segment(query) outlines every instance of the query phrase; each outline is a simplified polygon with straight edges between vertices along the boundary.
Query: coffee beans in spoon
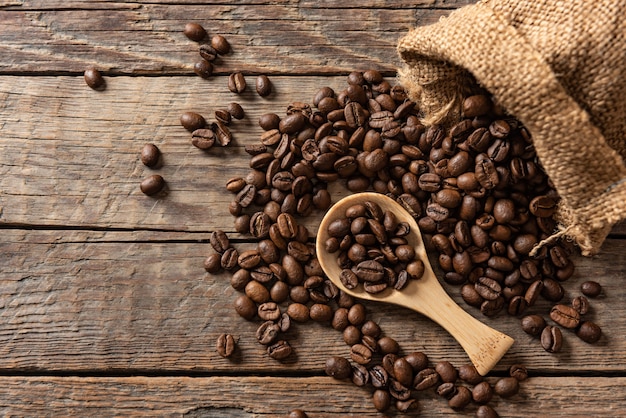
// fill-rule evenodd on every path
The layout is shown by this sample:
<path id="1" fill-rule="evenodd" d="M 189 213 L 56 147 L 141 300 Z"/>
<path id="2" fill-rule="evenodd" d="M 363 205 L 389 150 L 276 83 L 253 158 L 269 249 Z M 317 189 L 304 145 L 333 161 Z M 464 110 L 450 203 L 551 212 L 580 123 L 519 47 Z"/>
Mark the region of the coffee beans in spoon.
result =
<path id="1" fill-rule="evenodd" d="M 376 294 L 390 287 L 399 290 L 405 287 L 409 280 L 416 280 L 422 277 L 424 270 L 424 263 L 417 257 L 414 249 L 405 238 L 410 233 L 410 226 L 405 222 L 399 222 L 394 213 L 390 211 L 385 211 L 375 202 L 368 201 L 350 206 L 345 210 L 345 217 L 336 219 L 328 225 L 328 238 L 325 244 L 327 251 L 331 253 L 339 252 L 337 259 L 342 270 L 340 278 L 346 288 L 354 290 L 360 283 L 366 292 Z"/>

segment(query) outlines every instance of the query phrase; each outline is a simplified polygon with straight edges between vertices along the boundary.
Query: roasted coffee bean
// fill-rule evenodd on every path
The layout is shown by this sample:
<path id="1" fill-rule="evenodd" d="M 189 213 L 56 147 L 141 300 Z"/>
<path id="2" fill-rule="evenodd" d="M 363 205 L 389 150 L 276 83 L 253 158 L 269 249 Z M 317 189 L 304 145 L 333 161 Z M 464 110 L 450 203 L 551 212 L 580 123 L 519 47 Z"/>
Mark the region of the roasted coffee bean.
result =
<path id="1" fill-rule="evenodd" d="M 413 382 L 413 386 L 416 390 L 420 391 L 428 389 L 437 385 L 440 383 L 440 379 L 439 375 L 434 368 L 427 368 L 418 372 L 415 377 Z"/>
<path id="2" fill-rule="evenodd" d="M 255 280 L 253 280 L 246 284 L 244 290 L 245 294 L 254 302 L 261 304 L 270 301 L 270 295 L 268 289 L 261 283 Z M 258 308 L 255 305 L 255 315 Z"/>
<path id="3" fill-rule="evenodd" d="M 191 40 L 198 42 L 203 40 L 207 34 L 203 26 L 197 23 L 190 22 L 185 24 L 183 32 L 186 37 Z"/>
<path id="4" fill-rule="evenodd" d="M 259 75 L 256 80 L 256 90 L 259 95 L 263 97 L 265 97 L 272 93 L 272 85 L 270 80 L 269 79 L 266 75 Z"/>
<path id="5" fill-rule="evenodd" d="M 235 102 L 232 102 L 227 105 L 227 110 L 233 118 L 240 120 L 244 118 L 245 114 L 244 110 L 240 104 Z"/>
<path id="6" fill-rule="evenodd" d="M 271 344 L 276 341 L 278 337 L 281 330 L 278 324 L 272 321 L 266 321 L 260 325 L 256 332 L 256 336 L 257 340 L 260 344 L 267 345 Z"/>
<path id="7" fill-rule="evenodd" d="M 455 395 L 457 391 L 457 386 L 453 383 L 448 383 L 450 382 L 446 383 L 442 383 L 442 384 L 438 386 L 436 391 L 438 395 L 447 399 L 449 399 Z"/>
<path id="8" fill-rule="evenodd" d="M 439 361 L 435 366 L 435 369 L 441 378 L 442 382 L 449 383 L 453 383 L 457 380 L 458 376 L 458 372 L 456 368 L 448 361 Z"/>
<path id="9" fill-rule="evenodd" d="M 204 267 L 207 272 L 213 274 L 219 272 L 221 269 L 221 255 L 216 253 L 213 253 L 206 258 L 204 262 Z"/>
<path id="10" fill-rule="evenodd" d="M 490 384 L 486 381 L 482 381 L 474 386 L 472 390 L 472 398 L 476 403 L 481 404 L 486 404 L 492 399 L 494 391 Z"/>
<path id="11" fill-rule="evenodd" d="M 359 364 L 363 365 L 367 364 L 371 362 L 373 353 L 368 347 L 362 344 L 357 343 L 352 346 L 350 350 L 350 355 L 353 361 Z"/>
<path id="12" fill-rule="evenodd" d="M 308 418 L 308 416 L 303 410 L 299 409 L 296 409 L 289 412 L 288 418 Z"/>
<path id="13" fill-rule="evenodd" d="M 472 400 L 472 393 L 467 387 L 463 386 L 458 386 L 456 394 L 448 401 L 448 405 L 455 410 L 461 410 L 468 406 Z"/>
<path id="14" fill-rule="evenodd" d="M 393 375 L 396 380 L 400 383 L 405 386 L 410 386 L 413 381 L 413 369 L 411 365 L 406 358 L 401 357 L 396 359 L 393 365 Z M 392 353 L 388 355 L 393 355 Z"/>
<path id="15" fill-rule="evenodd" d="M 165 181 L 162 176 L 157 174 L 153 174 L 145 178 L 140 184 L 140 189 L 145 195 L 152 196 L 157 194 L 162 191 L 165 185 Z"/>
<path id="16" fill-rule="evenodd" d="M 562 333 L 559 327 L 547 325 L 541 333 L 541 344 L 544 349 L 548 352 L 552 353 L 556 353 L 560 351 L 562 347 Z"/>
<path id="17" fill-rule="evenodd" d="M 156 145 L 152 144 L 146 144 L 142 147 L 141 154 L 141 159 L 142 163 L 148 167 L 153 168 L 158 164 L 160 156 L 160 150 Z"/>
<path id="18" fill-rule="evenodd" d="M 470 384 L 474 385 L 479 383 L 483 380 L 483 376 L 479 374 L 475 366 L 471 364 L 466 364 L 458 367 L 458 378 Z"/>
<path id="19" fill-rule="evenodd" d="M 509 369 L 509 373 L 511 377 L 513 377 L 519 381 L 523 381 L 527 379 L 528 377 L 528 372 L 526 367 L 520 364 L 513 364 Z"/>
<path id="20" fill-rule="evenodd" d="M 223 254 L 230 246 L 230 242 L 225 232 L 221 230 L 216 230 L 211 233 L 210 238 L 210 243 L 213 249 L 218 253 Z"/>
<path id="21" fill-rule="evenodd" d="M 478 116 L 483 116 L 489 113 L 492 107 L 492 103 L 489 97 L 485 95 L 472 95 L 464 99 L 462 106 L 462 112 L 464 116 L 468 118 L 472 118 Z"/>
<path id="22" fill-rule="evenodd" d="M 84 79 L 87 85 L 91 88 L 95 90 L 99 90 L 105 88 L 105 81 L 101 74 L 99 70 L 94 67 L 90 67 L 85 70 L 84 75 Z"/>
<path id="23" fill-rule="evenodd" d="M 209 79 L 213 72 L 213 65 L 208 61 L 204 59 L 200 59 L 200 60 L 194 63 L 194 65 L 193 69 L 196 75 L 205 79 Z"/>
<path id="24" fill-rule="evenodd" d="M 236 72 L 229 75 L 228 82 L 228 88 L 232 93 L 240 94 L 244 92 L 247 86 L 246 82 L 245 77 L 242 72 Z"/>
<path id="25" fill-rule="evenodd" d="M 411 395 L 411 389 L 399 382 L 395 379 L 391 378 L 388 385 L 390 395 L 395 399 L 399 401 L 405 401 L 409 399 Z"/>
<path id="26" fill-rule="evenodd" d="M 325 372 L 327 375 L 339 380 L 346 379 L 352 377 L 353 369 L 348 359 L 338 356 L 333 356 L 326 360 L 325 367 Z"/>
<path id="27" fill-rule="evenodd" d="M 497 281 L 492 279 L 488 277 L 479 277 L 477 282 L 475 284 L 475 288 L 477 292 L 483 299 L 491 301 L 497 299 L 501 294 L 501 286 Z"/>
<path id="28" fill-rule="evenodd" d="M 561 304 L 556 304 L 558 305 L 553 306 L 550 312 L 550 318 L 556 323 L 562 327 L 572 329 L 577 327 L 580 322 L 580 313 L 573 308 L 573 307 Z"/>
<path id="29" fill-rule="evenodd" d="M 229 43 L 225 37 L 221 35 L 213 35 L 210 42 L 211 46 L 221 55 L 225 55 L 225 54 L 229 53 L 231 48 Z"/>
<path id="30" fill-rule="evenodd" d="M 267 351 L 268 355 L 272 358 L 276 360 L 281 360 L 285 359 L 290 356 L 293 350 L 291 346 L 286 340 L 281 340 L 267 347 Z"/>
<path id="31" fill-rule="evenodd" d="M 210 149 L 215 144 L 216 140 L 216 136 L 214 131 L 210 129 L 202 129 L 198 129 L 192 132 L 192 145 L 200 149 L 205 150 Z"/>
<path id="32" fill-rule="evenodd" d="M 236 347 L 236 341 L 234 337 L 230 334 L 224 333 L 219 336 L 216 343 L 216 350 L 220 356 L 226 358 L 230 357 L 234 354 Z"/>
<path id="33" fill-rule="evenodd" d="M 400 412 L 403 413 L 407 413 L 419 409 L 419 403 L 417 399 L 413 398 L 408 398 L 410 399 L 402 400 L 397 400 L 395 404 L 396 409 Z"/>
<path id="34" fill-rule="evenodd" d="M 582 315 L 586 314 L 589 310 L 589 303 L 588 299 L 584 296 L 576 296 L 572 301 L 572 307 L 581 315 Z"/>
<path id="35" fill-rule="evenodd" d="M 497 412 L 491 407 L 488 405 L 481 405 L 476 409 L 475 416 L 477 418 L 498 418 L 499 416 Z"/>
<path id="36" fill-rule="evenodd" d="M 588 343 L 592 344 L 597 342 L 601 338 L 602 332 L 600 326 L 593 322 L 589 321 L 583 321 L 580 325 L 576 331 L 576 335 L 582 340 Z"/>
<path id="37" fill-rule="evenodd" d="M 362 365 L 358 364 L 354 364 L 352 367 L 352 372 L 351 379 L 354 384 L 359 387 L 362 387 L 368 384 L 370 380 L 370 374 L 366 367 Z"/>
<path id="38" fill-rule="evenodd" d="M 203 59 L 207 61 L 212 62 L 217 58 L 218 54 L 218 52 L 209 44 L 203 44 L 199 46 L 199 54 Z"/>
<path id="39" fill-rule="evenodd" d="M 204 128 L 206 125 L 206 121 L 203 116 L 197 113 L 193 112 L 184 112 L 180 118 L 180 122 L 183 127 L 190 132 L 192 132 L 198 129 Z"/>
<path id="40" fill-rule="evenodd" d="M 387 390 L 378 389 L 373 392 L 372 399 L 373 405 L 376 410 L 380 412 L 386 411 L 391 405 L 391 396 Z"/>
<path id="41" fill-rule="evenodd" d="M 234 306 L 235 310 L 239 315 L 245 319 L 250 320 L 256 316 L 257 312 L 257 306 L 255 302 L 249 296 L 245 295 L 239 295 L 234 302 Z"/>
<path id="42" fill-rule="evenodd" d="M 521 319 L 521 326 L 523 331 L 530 335 L 537 336 L 544 330 L 546 326 L 546 322 L 544 318 L 539 315 L 534 314 L 525 316 Z"/>
<path id="43" fill-rule="evenodd" d="M 602 286 L 597 282 L 593 281 L 586 281 L 581 284 L 581 291 L 585 296 L 593 298 L 597 297 L 601 294 L 602 290 Z"/>
<path id="44" fill-rule="evenodd" d="M 552 198 L 546 195 L 542 195 L 534 198 L 530 201 L 529 205 L 529 209 L 532 214 L 538 217 L 545 218 L 551 217 L 555 213 L 556 209 L 556 201 Z"/>
<path id="45" fill-rule="evenodd" d="M 376 388 L 384 388 L 388 386 L 389 380 L 389 374 L 382 365 L 374 365 L 369 371 L 371 384 Z"/>
<path id="46" fill-rule="evenodd" d="M 498 380 L 495 384 L 493 388 L 494 392 L 499 396 L 503 398 L 507 398 L 513 396 L 519 392 L 519 382 L 516 378 L 512 377 L 505 377 Z"/>

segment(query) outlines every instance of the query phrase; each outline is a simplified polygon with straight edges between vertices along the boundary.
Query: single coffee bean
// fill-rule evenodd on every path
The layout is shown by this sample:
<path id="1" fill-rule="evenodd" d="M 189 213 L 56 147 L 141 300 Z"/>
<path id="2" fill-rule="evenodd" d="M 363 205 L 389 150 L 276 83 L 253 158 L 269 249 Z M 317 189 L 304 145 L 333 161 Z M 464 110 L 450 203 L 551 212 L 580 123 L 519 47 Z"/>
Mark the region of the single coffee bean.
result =
<path id="1" fill-rule="evenodd" d="M 457 391 L 457 386 L 453 383 L 448 382 L 442 384 L 438 386 L 436 391 L 438 395 L 447 399 L 449 399 L 455 395 Z"/>
<path id="2" fill-rule="evenodd" d="M 240 120 L 244 118 L 245 114 L 245 112 L 241 105 L 235 102 L 230 102 L 227 107 L 227 111 L 230 113 L 233 118 Z"/>
<path id="3" fill-rule="evenodd" d="M 597 342 L 600 338 L 602 334 L 601 328 L 593 322 L 589 321 L 583 321 L 579 327 L 576 331 L 576 335 L 582 340 L 588 343 L 592 344 Z"/>
<path id="4" fill-rule="evenodd" d="M 373 405 L 376 410 L 380 412 L 383 412 L 390 408 L 391 402 L 391 396 L 387 390 L 382 389 L 378 389 L 373 392 L 372 399 Z"/>
<path id="5" fill-rule="evenodd" d="M 207 272 L 213 274 L 218 273 L 221 269 L 221 255 L 216 253 L 213 253 L 206 258 L 204 262 L 204 267 Z"/>
<path id="6" fill-rule="evenodd" d="M 257 306 L 255 302 L 247 295 L 243 294 L 238 296 L 235 300 L 234 305 L 235 311 L 243 318 L 248 320 L 252 320 L 256 316 L 257 312 Z"/>
<path id="7" fill-rule="evenodd" d="M 350 350 L 350 355 L 353 361 L 359 364 L 364 365 L 370 363 L 372 359 L 373 354 L 371 350 L 366 346 L 362 344 L 357 343 L 352 346 Z"/>
<path id="8" fill-rule="evenodd" d="M 160 156 L 160 150 L 156 145 L 152 144 L 145 144 L 141 151 L 141 159 L 142 163 L 148 167 L 153 168 L 158 164 Z"/>
<path id="9" fill-rule="evenodd" d="M 213 65 L 208 61 L 204 59 L 201 59 L 195 63 L 194 64 L 194 72 L 199 76 L 205 79 L 209 79 L 213 72 Z"/>
<path id="10" fill-rule="evenodd" d="M 211 233 L 210 238 L 210 243 L 213 249 L 218 253 L 223 254 L 230 246 L 230 242 L 225 232 L 221 230 L 216 230 Z"/>
<path id="11" fill-rule="evenodd" d="M 214 145 L 216 140 L 216 136 L 214 131 L 210 129 L 206 129 L 198 129 L 192 132 L 192 145 L 200 149 L 205 150 L 210 149 Z"/>
<path id="12" fill-rule="evenodd" d="M 494 391 L 490 384 L 486 381 L 482 381 L 474 386 L 472 390 L 472 398 L 476 403 L 481 404 L 486 404 L 492 399 Z"/>
<path id="13" fill-rule="evenodd" d="M 100 72 L 94 67 L 90 67 L 85 70 L 84 75 L 84 79 L 87 85 L 91 88 L 95 90 L 102 89 L 105 85 L 105 81 Z"/>
<path id="14" fill-rule="evenodd" d="M 393 375 L 398 382 L 405 386 L 410 386 L 413 381 L 413 369 L 410 363 L 405 358 L 401 357 L 396 359 L 393 365 Z M 393 355 L 392 353 L 388 355 Z"/>
<path id="15" fill-rule="evenodd" d="M 333 356 L 326 360 L 325 367 L 325 372 L 327 375 L 339 380 L 346 379 L 352 377 L 353 371 L 352 367 L 348 359 L 338 356 Z"/>
<path id="16" fill-rule="evenodd" d="M 570 306 L 559 304 L 553 306 L 550 312 L 550 318 L 556 323 L 562 327 L 572 329 L 577 327 L 580 322 L 580 313 Z"/>
<path id="17" fill-rule="evenodd" d="M 256 80 L 256 90 L 259 95 L 263 97 L 265 97 L 272 93 L 272 85 L 270 80 L 269 79 L 266 75 L 259 75 Z"/>
<path id="18" fill-rule="evenodd" d="M 243 93 L 246 88 L 246 81 L 243 73 L 240 72 L 230 73 L 228 80 L 228 87 L 231 92 L 239 94 Z"/>
<path id="19" fill-rule="evenodd" d="M 281 330 L 278 324 L 272 321 L 264 321 L 259 327 L 256 332 L 256 336 L 257 340 L 260 344 L 267 345 L 271 344 L 276 341 L 278 337 Z"/>
<path id="20" fill-rule="evenodd" d="M 513 396 L 519 392 L 519 382 L 516 378 L 512 377 L 505 377 L 498 380 L 495 384 L 493 388 L 495 393 L 499 396 L 503 398 L 507 398 Z"/>
<path id="21" fill-rule="evenodd" d="M 528 377 L 528 372 L 526 367 L 520 364 L 515 364 L 510 367 L 509 372 L 510 376 L 513 377 L 519 381 L 523 381 L 527 379 Z"/>
<path id="22" fill-rule="evenodd" d="M 477 409 L 475 413 L 475 417 L 478 418 L 498 418 L 499 416 L 497 412 L 491 407 L 488 405 L 482 405 L 477 408 Z"/>
<path id="23" fill-rule="evenodd" d="M 416 390 L 420 391 L 428 389 L 437 385 L 440 383 L 440 379 L 439 375 L 434 368 L 427 368 L 418 372 L 415 377 L 413 382 L 413 386 Z"/>
<path id="24" fill-rule="evenodd" d="M 218 338 L 216 343 L 216 347 L 218 354 L 222 357 L 226 358 L 230 357 L 234 354 L 236 347 L 236 343 L 235 339 L 231 334 L 223 333 Z"/>
<path id="25" fill-rule="evenodd" d="M 370 374 L 366 367 L 362 365 L 358 364 L 354 364 L 352 367 L 352 374 L 351 379 L 354 384 L 359 387 L 362 387 L 368 384 L 370 379 Z"/>
<path id="26" fill-rule="evenodd" d="M 559 327 L 547 325 L 541 333 L 541 344 L 544 349 L 548 352 L 552 353 L 556 353 L 560 351 L 562 347 L 562 333 Z"/>
<path id="27" fill-rule="evenodd" d="M 572 307 L 581 315 L 582 315 L 586 314 L 589 310 L 589 303 L 588 299 L 584 296 L 576 296 L 572 301 Z"/>
<path id="28" fill-rule="evenodd" d="M 214 35 L 211 39 L 210 43 L 213 48 L 221 55 L 225 55 L 225 54 L 229 53 L 231 48 L 229 43 L 224 36 L 220 35 Z"/>
<path id="29" fill-rule="evenodd" d="M 193 112 L 184 112 L 180 117 L 180 122 L 183 127 L 190 132 L 192 132 L 198 129 L 204 128 L 206 125 L 206 121 L 203 116 L 197 113 Z"/>
<path id="30" fill-rule="evenodd" d="M 552 216 L 556 211 L 556 201 L 552 198 L 546 195 L 541 195 L 533 198 L 529 204 L 529 209 L 532 214 L 538 217 L 547 218 Z"/>
<path id="31" fill-rule="evenodd" d="M 308 418 L 308 416 L 303 410 L 299 409 L 295 409 L 289 412 L 288 418 Z"/>
<path id="32" fill-rule="evenodd" d="M 389 374 L 382 365 L 375 365 L 369 370 L 370 376 L 370 381 L 372 385 L 376 388 L 383 388 L 388 386 L 389 380 Z"/>
<path id="33" fill-rule="evenodd" d="M 602 290 L 602 287 L 598 282 L 594 281 L 586 281 L 581 284 L 581 291 L 585 296 L 593 298 L 597 297 L 601 294 Z"/>
<path id="34" fill-rule="evenodd" d="M 457 386 L 457 393 L 448 401 L 448 405 L 453 409 L 458 411 L 463 409 L 471 403 L 472 399 L 472 392 L 467 387 L 463 386 Z"/>
<path id="35" fill-rule="evenodd" d="M 197 42 L 202 41 L 205 37 L 207 33 L 203 26 L 197 23 L 191 22 L 185 24 L 183 32 L 186 37 L 191 40 Z"/>
<path id="36" fill-rule="evenodd" d="M 268 355 L 272 358 L 276 360 L 281 360 L 285 359 L 290 356 L 293 350 L 291 346 L 286 340 L 281 340 L 267 347 L 267 351 Z"/>
<path id="37" fill-rule="evenodd" d="M 448 361 L 440 361 L 435 365 L 435 369 L 439 375 L 442 381 L 446 383 L 453 383 L 457 380 L 458 376 L 458 372 L 456 368 Z"/>
<path id="38" fill-rule="evenodd" d="M 483 380 L 483 376 L 479 374 L 475 366 L 471 364 L 466 364 L 458 367 L 458 378 L 470 384 L 474 385 L 479 383 Z"/>
<path id="39" fill-rule="evenodd" d="M 491 111 L 492 103 L 489 97 L 485 95 L 474 95 L 466 97 L 462 104 L 462 112 L 465 118 L 471 118 L 486 115 Z"/>
<path id="40" fill-rule="evenodd" d="M 546 322 L 544 318 L 539 315 L 534 314 L 525 316 L 521 319 L 521 326 L 523 331 L 530 335 L 537 336 L 544 330 L 546 326 Z"/>
<path id="41" fill-rule="evenodd" d="M 165 184 L 163 177 L 157 174 L 153 174 L 145 178 L 140 184 L 140 190 L 145 194 L 149 196 L 155 195 L 161 191 L 164 188 Z"/>

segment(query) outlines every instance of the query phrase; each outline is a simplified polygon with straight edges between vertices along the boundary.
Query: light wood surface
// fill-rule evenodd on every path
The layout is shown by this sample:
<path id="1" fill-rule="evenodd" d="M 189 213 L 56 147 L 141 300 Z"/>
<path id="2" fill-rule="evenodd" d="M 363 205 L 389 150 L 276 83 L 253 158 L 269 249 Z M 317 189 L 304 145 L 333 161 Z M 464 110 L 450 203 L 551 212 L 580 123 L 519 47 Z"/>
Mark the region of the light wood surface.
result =
<path id="1" fill-rule="evenodd" d="M 410 27 L 431 23 L 455 8 L 472 1 L 270 1 L 59 1 L 0 0 L 0 325 L 0 411 L 7 416 L 166 416 L 212 417 L 285 416 L 292 408 L 302 408 L 314 417 L 381 416 L 371 406 L 368 390 L 324 376 L 324 363 L 330 355 L 350 355 L 340 333 L 320 323 L 297 324 L 287 333 L 296 353 L 285 362 L 272 361 L 254 337 L 258 322 L 242 320 L 231 307 L 238 293 L 229 284 L 229 274 L 207 275 L 202 261 L 212 251 L 208 242 L 211 232 L 222 228 L 240 250 L 253 246 L 248 237 L 235 234 L 227 206 L 233 196 L 224 189 L 226 178 L 247 174 L 249 158 L 242 147 L 257 141 L 261 132 L 256 120 L 265 112 L 283 113 L 291 101 L 310 101 L 319 87 L 343 88 L 349 71 L 378 68 L 393 82 L 398 59 L 394 44 Z M 575 277 L 564 283 L 567 301 L 579 294 L 580 283 L 593 278 L 604 286 L 602 297 L 591 300 L 590 318 L 605 330 L 600 342 L 590 346 L 566 331 L 563 352 L 553 355 L 542 350 L 537 339 L 522 333 L 518 318 L 502 315 L 488 320 L 461 300 L 458 287 L 444 285 L 450 296 L 473 316 L 514 338 L 515 343 L 488 377 L 494 381 L 514 363 L 525 363 L 531 374 L 516 397 L 491 403 L 504 416 L 621 416 L 626 408 L 626 285 L 626 225 L 617 226 L 597 257 L 575 257 Z M 425 317 L 401 307 L 366 302 L 369 315 L 407 351 L 423 350 L 432 361 L 448 360 L 459 367 L 468 359 L 454 339 Z M 204 153 L 190 145 L 190 134 L 179 125 L 180 113 L 194 109 L 212 120 L 214 111 L 233 101 L 241 102 L 247 117 L 232 124 L 234 143 Z M 181 35 L 186 21 L 202 22 L 210 32 L 226 35 L 234 50 L 216 64 L 216 75 L 205 81 L 192 74 L 192 66 L 197 57 L 197 45 Z M 249 89 L 239 97 L 227 90 L 227 75 L 236 70 L 244 71 L 250 85 L 258 73 L 269 74 L 276 91 L 264 99 Z M 420 416 L 472 416 L 475 408 L 458 414 L 431 392 L 420 395 Z M 142 196 L 138 186 L 142 178 L 154 172 L 164 175 L 168 190 L 157 198 Z M 163 153 L 163 166 L 156 171 L 142 167 L 138 157 L 142 144 L 155 142 Z M 215 351 L 215 340 L 221 332 L 234 332 L 239 338 L 238 351 L 232 360 L 222 359 Z M 87 88 L 81 75 L 88 64 L 102 69 L 108 86 L 102 92 Z M 306 218 L 305 225 L 315 234 L 323 213 Z M 339 184 L 331 187 L 333 202 L 348 194 Z M 546 315 L 550 305 L 542 301 L 531 310 Z"/>

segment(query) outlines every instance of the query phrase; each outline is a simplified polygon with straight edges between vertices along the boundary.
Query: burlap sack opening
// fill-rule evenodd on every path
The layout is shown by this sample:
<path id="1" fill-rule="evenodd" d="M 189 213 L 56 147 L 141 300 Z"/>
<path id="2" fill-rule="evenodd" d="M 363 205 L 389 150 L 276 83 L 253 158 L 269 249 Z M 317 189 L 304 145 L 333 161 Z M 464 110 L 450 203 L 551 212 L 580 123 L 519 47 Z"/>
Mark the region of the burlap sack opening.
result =
<path id="1" fill-rule="evenodd" d="M 499 104 L 523 123 L 530 132 L 540 161 L 562 198 L 556 218 L 560 226 L 552 238 L 567 236 L 576 242 L 584 255 L 596 254 L 613 226 L 626 217 L 626 59 L 626 0 L 530 0 L 526 1 L 493 0 L 480 2 L 457 10 L 435 24 L 414 29 L 399 41 L 398 52 L 407 65 L 399 71 L 400 80 L 424 112 L 426 123 L 444 123 L 459 116 L 461 97 L 480 88 L 488 90 Z"/>

